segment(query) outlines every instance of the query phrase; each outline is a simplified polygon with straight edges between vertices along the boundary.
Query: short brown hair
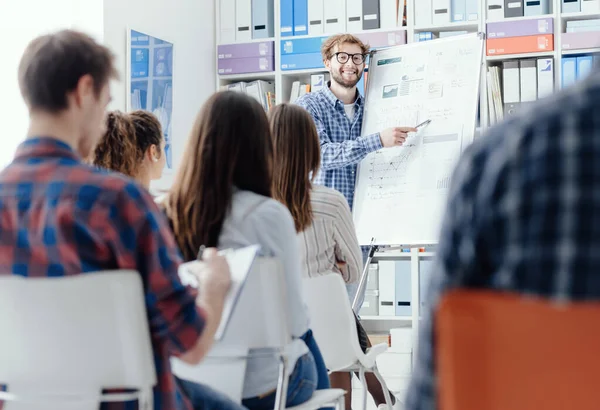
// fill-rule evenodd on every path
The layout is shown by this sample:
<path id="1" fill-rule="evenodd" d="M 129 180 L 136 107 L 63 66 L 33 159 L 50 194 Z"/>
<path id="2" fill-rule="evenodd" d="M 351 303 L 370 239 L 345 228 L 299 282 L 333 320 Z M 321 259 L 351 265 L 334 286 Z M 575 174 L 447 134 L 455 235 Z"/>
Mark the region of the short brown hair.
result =
<path id="1" fill-rule="evenodd" d="M 109 112 L 106 119 L 106 132 L 96 146 L 92 160 L 93 165 L 118 172 L 133 178 L 137 175 L 140 158 L 136 142 L 136 138 L 134 125 L 130 117 L 126 114 L 119 111 Z"/>
<path id="2" fill-rule="evenodd" d="M 155 115 L 148 111 L 141 110 L 137 110 L 130 113 L 130 117 L 135 128 L 137 147 L 140 152 L 142 160 L 149 147 L 153 145 L 159 147 L 163 138 L 161 123 Z"/>
<path id="3" fill-rule="evenodd" d="M 97 43 L 88 35 L 72 30 L 63 30 L 58 32 L 38 37 L 29 43 L 21 59 L 18 72 L 18 77 L 21 93 L 28 106 L 32 109 L 55 113 L 67 108 L 67 94 L 75 89 L 80 79 L 85 75 L 91 75 L 97 96 L 111 78 L 118 78 L 117 71 L 114 66 L 114 57 L 109 49 Z"/>
<path id="4" fill-rule="evenodd" d="M 285 205 L 291 213 L 295 223 L 296 232 L 302 232 L 312 224 L 313 218 L 310 194 L 312 187 L 312 181 L 320 168 L 320 143 L 316 127 L 312 118 L 307 111 L 298 105 L 284 103 L 276 106 L 269 112 L 269 117 L 272 137 L 274 142 L 273 197 Z"/>
<path id="5" fill-rule="evenodd" d="M 323 61 L 325 61 L 332 57 L 332 52 L 335 47 L 345 43 L 356 44 L 360 46 L 363 54 L 369 53 L 370 46 L 364 43 L 357 37 L 351 34 L 338 34 L 330 37 L 322 44 L 321 48 L 321 52 Z"/>

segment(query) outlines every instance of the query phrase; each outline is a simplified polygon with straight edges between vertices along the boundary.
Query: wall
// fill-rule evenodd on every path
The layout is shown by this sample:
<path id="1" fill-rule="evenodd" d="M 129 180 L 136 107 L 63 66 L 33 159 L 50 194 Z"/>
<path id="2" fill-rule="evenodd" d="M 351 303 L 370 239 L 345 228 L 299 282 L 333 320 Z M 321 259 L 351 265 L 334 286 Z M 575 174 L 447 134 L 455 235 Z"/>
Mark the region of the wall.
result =
<path id="1" fill-rule="evenodd" d="M 29 42 L 34 38 L 45 33 L 65 28 L 83 29 L 101 42 L 103 34 L 103 19 L 102 0 L 29 0 L 0 0 L 0 36 L 3 40 L 2 45 L 2 61 L 0 65 L 0 122 L 3 126 L 2 133 L 2 145 L 0 151 L 0 169 L 12 160 L 16 146 L 25 139 L 28 125 L 28 115 L 26 107 L 22 100 L 18 86 L 17 75 L 18 65 L 24 50 Z"/>
<path id="2" fill-rule="evenodd" d="M 174 43 L 173 126 L 173 149 L 174 173 L 164 174 L 162 179 L 153 184 L 153 189 L 165 189 L 171 184 L 193 122 L 202 104 L 215 90 L 215 82 L 216 70 L 214 57 L 215 53 L 215 17 L 214 2 L 206 0 L 179 0 L 169 3 L 165 0 L 104 0 L 104 41 L 116 54 L 118 68 L 122 75 L 122 82 L 113 85 L 112 93 L 113 97 L 112 109 L 126 110 L 126 83 L 127 29 L 134 29 Z"/>

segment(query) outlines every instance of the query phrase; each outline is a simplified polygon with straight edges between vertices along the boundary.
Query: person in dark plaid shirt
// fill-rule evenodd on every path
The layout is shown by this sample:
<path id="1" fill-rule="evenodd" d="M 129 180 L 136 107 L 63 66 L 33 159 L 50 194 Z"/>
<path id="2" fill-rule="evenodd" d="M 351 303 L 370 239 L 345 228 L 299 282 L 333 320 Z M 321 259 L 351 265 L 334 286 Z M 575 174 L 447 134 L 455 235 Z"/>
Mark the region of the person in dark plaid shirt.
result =
<path id="1" fill-rule="evenodd" d="M 224 297 L 230 285 L 229 269 L 223 258 L 215 256 L 213 249 L 205 266 L 197 271 L 201 284 L 198 293 L 182 286 L 177 271 L 182 258 L 166 220 L 148 192 L 128 177 L 84 164 L 81 158 L 87 158 L 103 132 L 107 104 L 110 100 L 109 81 L 116 76 L 111 52 L 82 33 L 66 30 L 34 39 L 25 50 L 19 69 L 19 84 L 31 118 L 27 139 L 18 148 L 13 162 L 0 173 L 0 272 L 29 277 L 58 277 L 105 270 L 122 269 L 138 270 L 143 280 L 158 382 L 154 389 L 154 408 L 168 410 L 198 408 L 240 409 L 244 408 L 203 386 L 178 380 L 171 373 L 169 356 L 177 356 L 190 363 L 198 363 L 209 348 L 220 319 Z M 106 408 L 131 408 L 136 403 L 115 403 Z"/>
<path id="2" fill-rule="evenodd" d="M 438 410 L 435 351 L 434 316 L 441 298 L 448 291 L 459 288 L 495 290 L 545 298 L 559 302 L 600 299 L 600 217 L 600 117 L 597 112 L 600 101 L 600 71 L 595 71 L 582 81 L 536 103 L 528 109 L 496 126 L 466 149 L 456 167 L 451 185 L 435 264 L 426 297 L 426 308 L 423 313 L 415 367 L 408 390 L 406 410 Z"/>

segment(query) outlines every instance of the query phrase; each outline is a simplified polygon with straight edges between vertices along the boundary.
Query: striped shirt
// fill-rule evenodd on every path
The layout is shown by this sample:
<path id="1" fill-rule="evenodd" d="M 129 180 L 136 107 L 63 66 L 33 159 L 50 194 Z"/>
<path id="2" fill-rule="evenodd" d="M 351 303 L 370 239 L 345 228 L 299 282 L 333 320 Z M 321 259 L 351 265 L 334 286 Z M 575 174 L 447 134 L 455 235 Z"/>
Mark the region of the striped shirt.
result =
<path id="1" fill-rule="evenodd" d="M 333 272 L 340 273 L 347 283 L 355 282 L 359 279 L 362 269 L 362 256 L 349 206 L 344 196 L 336 190 L 315 184 L 311 192 L 311 202 L 313 213 L 313 224 L 299 234 L 300 249 L 305 275 L 312 277 L 322 275 Z M 345 262 L 342 268 L 338 267 L 338 262 Z"/>
<path id="2" fill-rule="evenodd" d="M 600 101 L 600 71 L 595 71 L 584 80 L 534 104 L 530 108 L 490 129 L 487 135 L 477 140 L 463 154 L 454 173 L 438 247 L 437 258 L 430 282 L 419 337 L 416 362 L 405 406 L 407 410 L 438 410 L 435 350 L 434 315 L 443 293 L 456 288 L 490 289 L 563 302 L 583 300 L 600 301 L 600 134 L 600 117 L 597 112 Z"/>

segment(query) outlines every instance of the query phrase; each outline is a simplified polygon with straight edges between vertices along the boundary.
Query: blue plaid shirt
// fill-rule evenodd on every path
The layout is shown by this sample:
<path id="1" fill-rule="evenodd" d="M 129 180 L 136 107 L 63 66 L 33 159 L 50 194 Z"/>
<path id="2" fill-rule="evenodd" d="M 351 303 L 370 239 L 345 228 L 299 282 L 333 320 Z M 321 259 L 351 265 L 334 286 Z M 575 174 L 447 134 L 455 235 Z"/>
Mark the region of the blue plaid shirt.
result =
<path id="1" fill-rule="evenodd" d="M 306 109 L 314 120 L 320 140 L 321 148 L 321 168 L 315 179 L 316 184 L 323 185 L 337 190 L 345 196 L 351 209 L 353 208 L 357 164 L 369 153 L 382 148 L 379 133 L 361 137 L 364 106 L 364 98 L 357 92 L 354 117 L 351 121 L 347 116 L 344 109 L 344 103 L 335 96 L 329 88 L 330 82 L 322 90 L 304 95 L 295 102 Z"/>
<path id="2" fill-rule="evenodd" d="M 530 108 L 491 129 L 488 134 L 467 148 L 457 166 L 452 182 L 435 265 L 427 293 L 426 307 L 421 324 L 416 364 L 408 392 L 406 410 L 437 410 L 434 322 L 434 314 L 443 292 L 457 288 L 481 288 L 539 296 L 560 301 L 600 299 L 600 127 L 598 108 L 600 104 L 600 72 L 595 72 L 585 80 L 552 96 L 537 102 Z"/>

